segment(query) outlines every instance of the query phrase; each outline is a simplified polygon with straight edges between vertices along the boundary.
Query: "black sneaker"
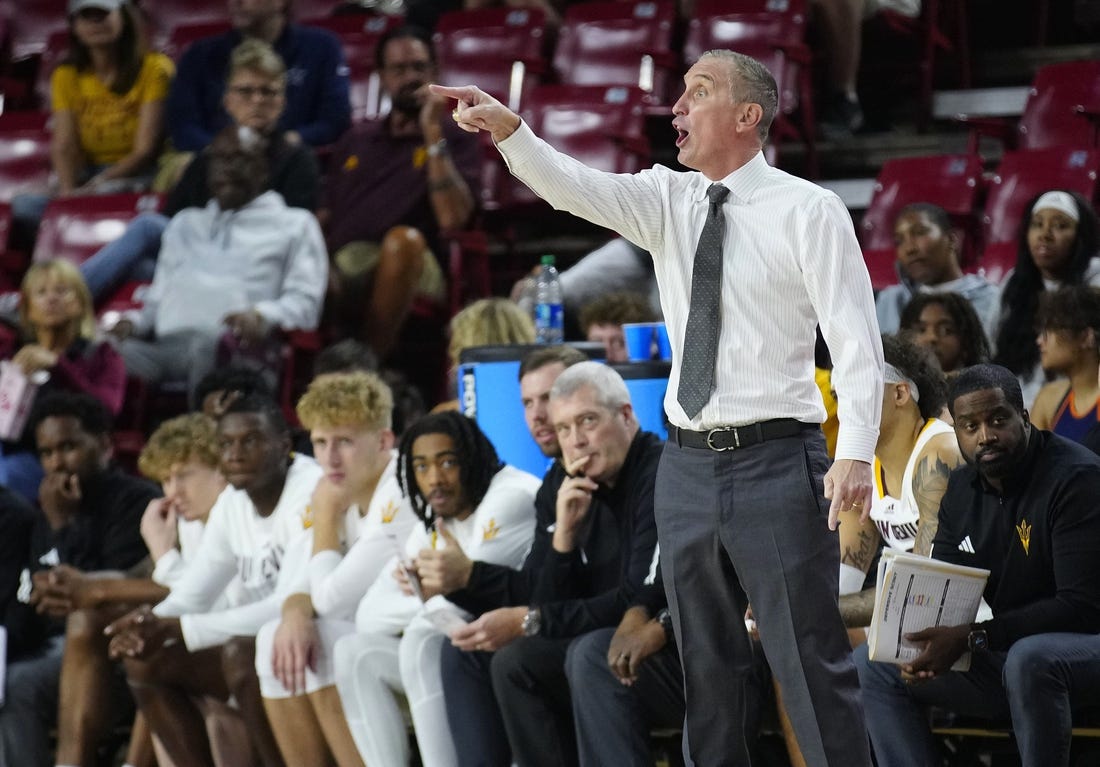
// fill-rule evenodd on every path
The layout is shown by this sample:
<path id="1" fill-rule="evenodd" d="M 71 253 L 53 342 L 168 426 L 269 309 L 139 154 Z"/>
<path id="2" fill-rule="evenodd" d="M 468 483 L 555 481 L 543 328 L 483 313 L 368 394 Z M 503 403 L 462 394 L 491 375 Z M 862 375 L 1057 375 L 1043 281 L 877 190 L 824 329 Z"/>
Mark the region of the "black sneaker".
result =
<path id="1" fill-rule="evenodd" d="M 863 126 L 864 118 L 862 110 L 858 100 L 850 97 L 843 93 L 835 93 L 829 100 L 824 111 L 819 127 L 821 134 L 826 140 L 835 141 L 849 138 Z"/>

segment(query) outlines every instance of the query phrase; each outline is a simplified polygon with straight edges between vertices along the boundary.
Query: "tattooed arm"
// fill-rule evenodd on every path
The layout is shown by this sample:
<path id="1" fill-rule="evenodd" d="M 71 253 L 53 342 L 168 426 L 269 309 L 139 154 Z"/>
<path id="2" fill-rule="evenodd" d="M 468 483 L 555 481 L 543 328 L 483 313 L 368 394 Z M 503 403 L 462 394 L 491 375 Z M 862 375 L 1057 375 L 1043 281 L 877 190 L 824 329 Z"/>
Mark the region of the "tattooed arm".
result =
<path id="1" fill-rule="evenodd" d="M 881 539 L 874 522 L 869 519 L 865 522 L 861 522 L 859 513 L 849 511 L 841 513 L 839 530 L 842 580 L 846 569 L 854 575 L 858 573 L 866 574 L 881 543 Z M 845 625 L 850 628 L 866 627 L 870 622 L 873 610 L 875 592 L 874 588 L 847 594 L 842 584 L 839 607 Z M 862 585 L 857 583 L 856 590 Z"/>
<path id="2" fill-rule="evenodd" d="M 941 500 L 946 490 L 950 473 L 963 462 L 955 436 L 951 434 L 942 434 L 930 440 L 923 450 L 914 473 L 912 487 L 919 513 L 918 530 L 914 542 L 913 553 L 923 556 L 929 556 L 932 544 L 938 527 L 938 517 Z"/>

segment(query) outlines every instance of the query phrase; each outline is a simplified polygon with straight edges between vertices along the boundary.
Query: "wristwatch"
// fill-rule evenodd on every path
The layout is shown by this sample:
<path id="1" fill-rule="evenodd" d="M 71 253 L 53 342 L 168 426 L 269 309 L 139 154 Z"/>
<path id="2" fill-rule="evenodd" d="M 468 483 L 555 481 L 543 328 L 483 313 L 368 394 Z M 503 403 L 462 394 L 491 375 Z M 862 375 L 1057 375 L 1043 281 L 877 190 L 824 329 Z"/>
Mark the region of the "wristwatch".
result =
<path id="1" fill-rule="evenodd" d="M 537 636 L 540 632 L 541 628 L 541 610 L 537 607 L 530 607 L 522 620 L 522 632 L 525 637 Z"/>
<path id="2" fill-rule="evenodd" d="M 654 619 L 661 625 L 665 633 L 666 641 L 671 643 L 675 640 L 671 614 L 667 607 L 660 610 Z"/>
<path id="3" fill-rule="evenodd" d="M 972 651 L 979 650 L 989 650 L 989 645 L 988 636 L 986 631 L 982 629 L 972 629 L 968 636 L 968 649 Z"/>
<path id="4" fill-rule="evenodd" d="M 446 139 L 441 139 L 427 146 L 426 152 L 429 157 L 438 157 L 446 155 L 448 152 L 448 143 Z"/>

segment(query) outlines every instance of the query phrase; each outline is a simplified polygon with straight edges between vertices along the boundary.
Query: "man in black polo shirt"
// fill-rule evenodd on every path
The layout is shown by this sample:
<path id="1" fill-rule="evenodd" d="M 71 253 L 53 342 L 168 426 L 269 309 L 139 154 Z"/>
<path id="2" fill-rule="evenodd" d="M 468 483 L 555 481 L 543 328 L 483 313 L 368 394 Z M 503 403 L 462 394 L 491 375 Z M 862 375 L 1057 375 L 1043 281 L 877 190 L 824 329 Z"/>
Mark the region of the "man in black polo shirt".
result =
<path id="1" fill-rule="evenodd" d="M 0 709 L 0 730 L 3 738 L 0 765 L 45 765 L 49 759 L 49 730 L 57 716 L 59 682 L 66 617 L 75 608 L 74 593 L 81 579 L 128 571 L 148 558 L 139 528 L 141 516 L 150 501 L 161 494 L 154 484 L 125 474 L 111 466 L 110 416 L 101 402 L 87 394 L 56 393 L 40 400 L 29 424 L 45 474 L 39 492 L 40 512 L 35 519 L 15 601 L 9 605 L 3 616 L 9 642 L 4 704 Z"/>
<path id="2" fill-rule="evenodd" d="M 932 627 L 906 637 L 925 646 L 921 655 L 903 667 L 869 661 L 866 646 L 857 649 L 855 659 L 865 698 L 865 717 L 879 767 L 937 765 L 936 749 L 921 705 L 932 704 L 972 716 L 1011 718 L 1024 767 L 1068 764 L 1070 705 L 1100 700 L 1100 685 L 1074 678 L 1074 695 L 1059 693 L 1038 670 L 1042 666 L 1059 666 L 1073 678 L 1078 663 L 1088 679 L 1096 680 L 1096 653 L 1081 655 L 1075 646 L 1096 647 L 1095 635 L 1100 629 L 1100 576 L 1096 563 L 1100 551 L 1100 459 L 1078 444 L 1030 426 L 1017 379 L 1003 366 L 981 365 L 964 370 L 954 383 L 948 401 L 961 451 L 968 465 L 953 471 L 939 511 L 939 526 L 930 555 L 936 559 L 991 570 L 984 596 L 993 617 L 970 625 Z M 950 672 L 949 668 L 968 648 L 973 653 L 969 672 Z"/>

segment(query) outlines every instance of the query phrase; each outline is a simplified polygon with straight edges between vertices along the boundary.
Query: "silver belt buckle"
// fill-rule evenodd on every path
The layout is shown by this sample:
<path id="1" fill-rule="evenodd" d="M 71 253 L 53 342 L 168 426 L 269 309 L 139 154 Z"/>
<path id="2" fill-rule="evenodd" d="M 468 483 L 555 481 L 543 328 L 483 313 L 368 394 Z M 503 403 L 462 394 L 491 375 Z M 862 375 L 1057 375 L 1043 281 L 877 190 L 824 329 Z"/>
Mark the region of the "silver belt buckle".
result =
<path id="1" fill-rule="evenodd" d="M 709 449 L 716 452 L 724 452 L 740 448 L 739 432 L 737 427 L 718 427 L 708 431 L 706 435 L 706 444 Z M 717 433 L 731 432 L 734 434 L 734 446 L 721 447 L 715 446 L 712 441 L 712 437 Z"/>

